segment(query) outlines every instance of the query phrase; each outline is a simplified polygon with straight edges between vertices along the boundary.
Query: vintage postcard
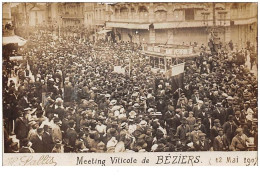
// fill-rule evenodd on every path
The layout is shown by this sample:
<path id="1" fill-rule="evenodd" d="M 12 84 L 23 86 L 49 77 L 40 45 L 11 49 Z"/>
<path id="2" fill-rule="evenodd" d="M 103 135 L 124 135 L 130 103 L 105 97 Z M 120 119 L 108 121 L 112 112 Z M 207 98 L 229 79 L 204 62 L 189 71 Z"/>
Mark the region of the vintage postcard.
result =
<path id="1" fill-rule="evenodd" d="M 258 4 L 254 2 L 196 2 L 122 2 L 118 3 L 78 2 L 2 2 L 2 66 L 3 152 L 3 166 L 61 166 L 65 165 L 76 166 L 134 166 L 258 166 L 258 56 L 257 52 L 258 34 Z"/>

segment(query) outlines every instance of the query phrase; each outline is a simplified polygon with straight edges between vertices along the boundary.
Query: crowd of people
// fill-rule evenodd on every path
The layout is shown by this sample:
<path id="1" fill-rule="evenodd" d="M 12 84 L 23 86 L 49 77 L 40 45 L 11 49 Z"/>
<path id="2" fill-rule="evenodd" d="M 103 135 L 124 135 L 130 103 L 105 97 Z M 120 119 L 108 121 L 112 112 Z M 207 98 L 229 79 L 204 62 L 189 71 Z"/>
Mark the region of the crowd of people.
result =
<path id="1" fill-rule="evenodd" d="M 217 54 L 212 54 L 202 49 L 200 55 L 195 58 L 185 59 L 184 87 L 173 92 L 172 80 L 161 73 L 152 73 L 148 57 L 142 53 L 142 45 L 127 42 L 99 41 L 95 42 L 83 40 L 69 36 L 56 40 L 49 34 L 31 35 L 27 47 L 22 50 L 24 61 L 6 61 L 3 67 L 3 96 L 4 144 L 4 151 L 8 153 L 34 153 L 91 152 L 163 152 L 186 151 L 237 151 L 256 150 L 258 137 L 257 124 L 257 78 L 246 68 L 244 64 L 237 61 L 242 52 L 233 52 L 224 49 Z M 114 73 L 114 67 L 119 65 L 125 69 L 125 74 Z M 16 83 L 13 78 L 18 78 Z"/>

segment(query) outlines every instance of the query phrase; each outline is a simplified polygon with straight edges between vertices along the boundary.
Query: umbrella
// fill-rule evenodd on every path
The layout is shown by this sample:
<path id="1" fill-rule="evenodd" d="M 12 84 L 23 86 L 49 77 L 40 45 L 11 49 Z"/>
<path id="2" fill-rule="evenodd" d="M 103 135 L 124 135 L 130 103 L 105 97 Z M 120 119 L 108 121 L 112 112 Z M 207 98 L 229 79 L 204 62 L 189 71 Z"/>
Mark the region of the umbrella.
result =
<path id="1" fill-rule="evenodd" d="M 28 41 L 23 38 L 15 35 L 16 36 L 3 37 L 3 43 L 1 44 L 6 45 L 12 43 L 18 43 L 18 46 L 24 46 L 26 43 Z"/>

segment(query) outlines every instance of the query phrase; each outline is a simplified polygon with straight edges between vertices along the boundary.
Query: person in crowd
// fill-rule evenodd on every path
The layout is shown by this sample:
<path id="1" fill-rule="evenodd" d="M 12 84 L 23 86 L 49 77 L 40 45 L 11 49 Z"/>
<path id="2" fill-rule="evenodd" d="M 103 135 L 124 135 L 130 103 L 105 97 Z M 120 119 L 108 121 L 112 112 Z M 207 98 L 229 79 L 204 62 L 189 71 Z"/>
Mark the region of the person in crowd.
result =
<path id="1" fill-rule="evenodd" d="M 52 135 L 51 135 L 50 131 L 52 131 L 51 127 L 47 126 L 49 125 L 44 125 L 44 129 L 43 127 L 44 131 L 42 136 L 43 146 L 43 150 L 45 153 L 49 153 L 52 152 L 53 146 L 54 146 L 53 143 Z"/>
<path id="2" fill-rule="evenodd" d="M 249 141 L 248 137 L 244 134 L 242 128 L 238 128 L 236 131 L 237 135 L 233 137 L 230 147 L 231 150 L 234 151 L 246 151 L 247 149 L 247 147 L 246 142 L 250 142 Z"/>
<path id="3" fill-rule="evenodd" d="M 43 128 L 38 128 L 37 131 L 37 135 L 33 136 L 31 140 L 32 146 L 31 145 L 32 149 L 36 152 L 34 153 L 44 153 L 44 148 L 43 137 L 42 137 L 44 132 Z"/>
<path id="4" fill-rule="evenodd" d="M 226 135 L 229 146 L 230 145 L 232 140 L 235 135 L 235 134 L 237 127 L 237 126 L 233 120 L 233 116 L 231 115 L 229 115 L 228 120 L 223 126 L 224 134 Z"/>
<path id="5" fill-rule="evenodd" d="M 224 129 L 219 129 L 218 134 L 217 138 L 216 136 L 213 142 L 213 150 L 216 151 L 228 151 L 229 149 L 229 145 L 227 139 L 227 138 L 224 133 L 223 130 Z"/>
<path id="6" fill-rule="evenodd" d="M 22 139 L 20 144 L 21 148 L 19 149 L 19 153 L 34 153 L 34 151 L 31 147 L 32 144 L 31 143 L 27 138 L 23 139 Z"/>
<path id="7" fill-rule="evenodd" d="M 190 131 L 190 127 L 187 123 L 187 119 L 186 118 L 182 118 L 181 121 L 182 124 L 181 125 L 177 127 L 177 131 L 175 136 L 183 143 L 186 144 L 187 140 L 189 140 L 189 138 L 188 138 L 190 134 L 191 130 Z"/>
<path id="8" fill-rule="evenodd" d="M 209 151 L 210 147 L 209 142 L 206 138 L 206 134 L 204 133 L 200 133 L 199 136 L 199 140 L 198 140 L 193 144 L 196 151 Z"/>

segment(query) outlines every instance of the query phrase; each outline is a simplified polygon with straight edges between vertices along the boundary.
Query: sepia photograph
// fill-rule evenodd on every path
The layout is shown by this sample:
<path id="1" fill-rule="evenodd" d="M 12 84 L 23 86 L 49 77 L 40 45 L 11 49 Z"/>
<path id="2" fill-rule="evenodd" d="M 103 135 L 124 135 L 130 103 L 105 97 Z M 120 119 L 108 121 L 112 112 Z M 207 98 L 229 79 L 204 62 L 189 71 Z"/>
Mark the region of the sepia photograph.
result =
<path id="1" fill-rule="evenodd" d="M 155 163 L 153 165 L 172 164 L 186 164 L 206 163 L 202 158 L 208 158 L 209 165 L 220 163 L 243 165 L 257 165 L 258 133 L 258 2 L 101 2 L 2 2 L 2 99 L 3 161 L 4 165 L 59 165 L 59 161 L 55 162 L 55 158 L 63 157 L 70 164 L 78 165 L 83 164 L 105 166 L 105 160 L 113 164 Z M 149 162 L 149 157 L 155 159 Z"/>

